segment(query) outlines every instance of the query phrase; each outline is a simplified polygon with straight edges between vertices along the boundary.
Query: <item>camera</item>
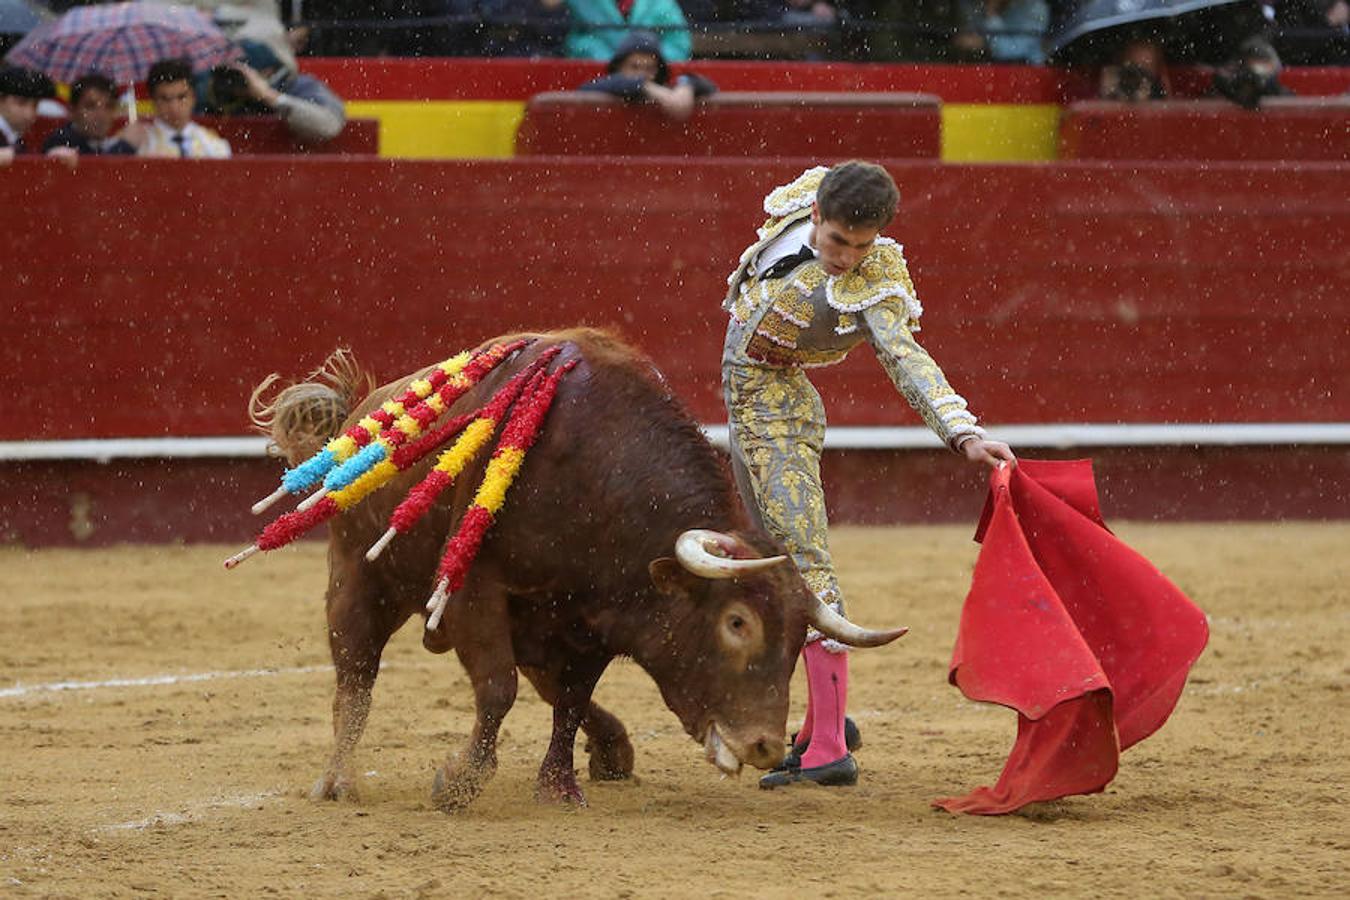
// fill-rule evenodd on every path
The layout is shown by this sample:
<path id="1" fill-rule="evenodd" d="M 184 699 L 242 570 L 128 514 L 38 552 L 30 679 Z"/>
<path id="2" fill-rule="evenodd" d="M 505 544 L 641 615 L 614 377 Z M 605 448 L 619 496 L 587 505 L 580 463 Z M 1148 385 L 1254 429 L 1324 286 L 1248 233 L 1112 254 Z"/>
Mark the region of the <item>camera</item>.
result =
<path id="1" fill-rule="evenodd" d="M 239 105 L 249 100 L 248 84 L 243 73 L 230 66 L 215 66 L 210 73 L 210 88 L 212 107 L 224 108 Z"/>

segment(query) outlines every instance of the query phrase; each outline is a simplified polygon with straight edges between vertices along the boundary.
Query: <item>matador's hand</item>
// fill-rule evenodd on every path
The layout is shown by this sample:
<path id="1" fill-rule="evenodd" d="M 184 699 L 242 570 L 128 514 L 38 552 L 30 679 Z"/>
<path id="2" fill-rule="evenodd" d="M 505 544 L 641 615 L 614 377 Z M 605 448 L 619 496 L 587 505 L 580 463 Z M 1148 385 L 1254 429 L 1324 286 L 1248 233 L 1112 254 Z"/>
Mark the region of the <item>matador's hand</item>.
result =
<path id="1" fill-rule="evenodd" d="M 1015 467 L 1017 463 L 1016 457 L 1007 443 L 982 439 L 976 437 L 963 442 L 960 448 L 968 460 L 975 462 L 981 462 L 993 467 L 998 467 L 1003 462 Z"/>

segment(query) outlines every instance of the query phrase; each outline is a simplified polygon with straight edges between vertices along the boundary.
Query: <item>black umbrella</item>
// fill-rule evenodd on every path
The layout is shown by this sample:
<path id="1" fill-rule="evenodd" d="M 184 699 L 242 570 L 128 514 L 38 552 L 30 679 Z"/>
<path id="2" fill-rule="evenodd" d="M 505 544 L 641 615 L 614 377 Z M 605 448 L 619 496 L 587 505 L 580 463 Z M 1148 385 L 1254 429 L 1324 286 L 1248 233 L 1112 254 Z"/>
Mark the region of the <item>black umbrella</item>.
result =
<path id="1" fill-rule="evenodd" d="M 1103 64 L 1111 62 L 1125 43 L 1140 40 L 1155 41 L 1162 46 L 1170 62 L 1221 63 L 1232 57 L 1243 39 L 1262 32 L 1265 23 L 1259 3 L 1254 0 L 1081 0 L 1077 7 L 1052 28 L 1048 41 L 1051 61 L 1063 64 Z"/>

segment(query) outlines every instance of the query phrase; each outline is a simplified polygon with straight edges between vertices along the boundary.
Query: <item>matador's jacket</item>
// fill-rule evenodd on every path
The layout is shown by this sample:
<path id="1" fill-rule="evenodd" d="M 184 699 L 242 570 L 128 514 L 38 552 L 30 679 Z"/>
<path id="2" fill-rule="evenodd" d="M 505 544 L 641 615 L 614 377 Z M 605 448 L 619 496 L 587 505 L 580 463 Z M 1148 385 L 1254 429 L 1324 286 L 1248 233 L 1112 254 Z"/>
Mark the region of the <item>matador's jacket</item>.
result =
<path id="1" fill-rule="evenodd" d="M 733 467 L 743 499 L 767 530 L 784 542 L 811 589 L 842 612 L 842 600 L 827 543 L 827 522 L 819 469 L 826 422 L 823 403 L 803 370 L 837 363 L 862 342 L 869 342 L 893 383 L 934 432 L 955 451 L 964 437 L 984 435 L 962 397 L 956 394 L 935 362 L 914 339 L 922 312 L 907 269 L 901 246 L 888 238 L 880 238 L 853 271 L 830 277 L 817 259 L 804 262 L 773 279 L 756 270 L 759 254 L 785 232 L 809 220 L 816 191 L 828 168 L 816 167 L 771 192 L 763 203 L 768 219 L 728 280 L 730 289 L 722 306 L 731 315 L 723 353 L 723 384 L 729 420 Z"/>

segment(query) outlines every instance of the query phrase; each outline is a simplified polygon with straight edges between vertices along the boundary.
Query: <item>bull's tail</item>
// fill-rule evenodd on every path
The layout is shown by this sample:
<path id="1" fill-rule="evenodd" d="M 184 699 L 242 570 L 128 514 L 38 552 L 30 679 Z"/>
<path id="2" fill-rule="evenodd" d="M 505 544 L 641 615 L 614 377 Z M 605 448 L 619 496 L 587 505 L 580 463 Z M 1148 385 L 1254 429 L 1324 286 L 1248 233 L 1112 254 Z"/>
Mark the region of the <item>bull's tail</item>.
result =
<path id="1" fill-rule="evenodd" d="M 253 389 L 249 402 L 249 416 L 256 429 L 269 437 L 268 453 L 285 457 L 293 467 L 320 450 L 328 440 L 335 436 L 350 413 L 377 386 L 374 376 L 360 365 L 348 349 L 340 348 L 332 353 L 321 366 L 301 382 L 289 384 L 267 399 L 281 379 L 277 373 L 270 374 Z"/>

